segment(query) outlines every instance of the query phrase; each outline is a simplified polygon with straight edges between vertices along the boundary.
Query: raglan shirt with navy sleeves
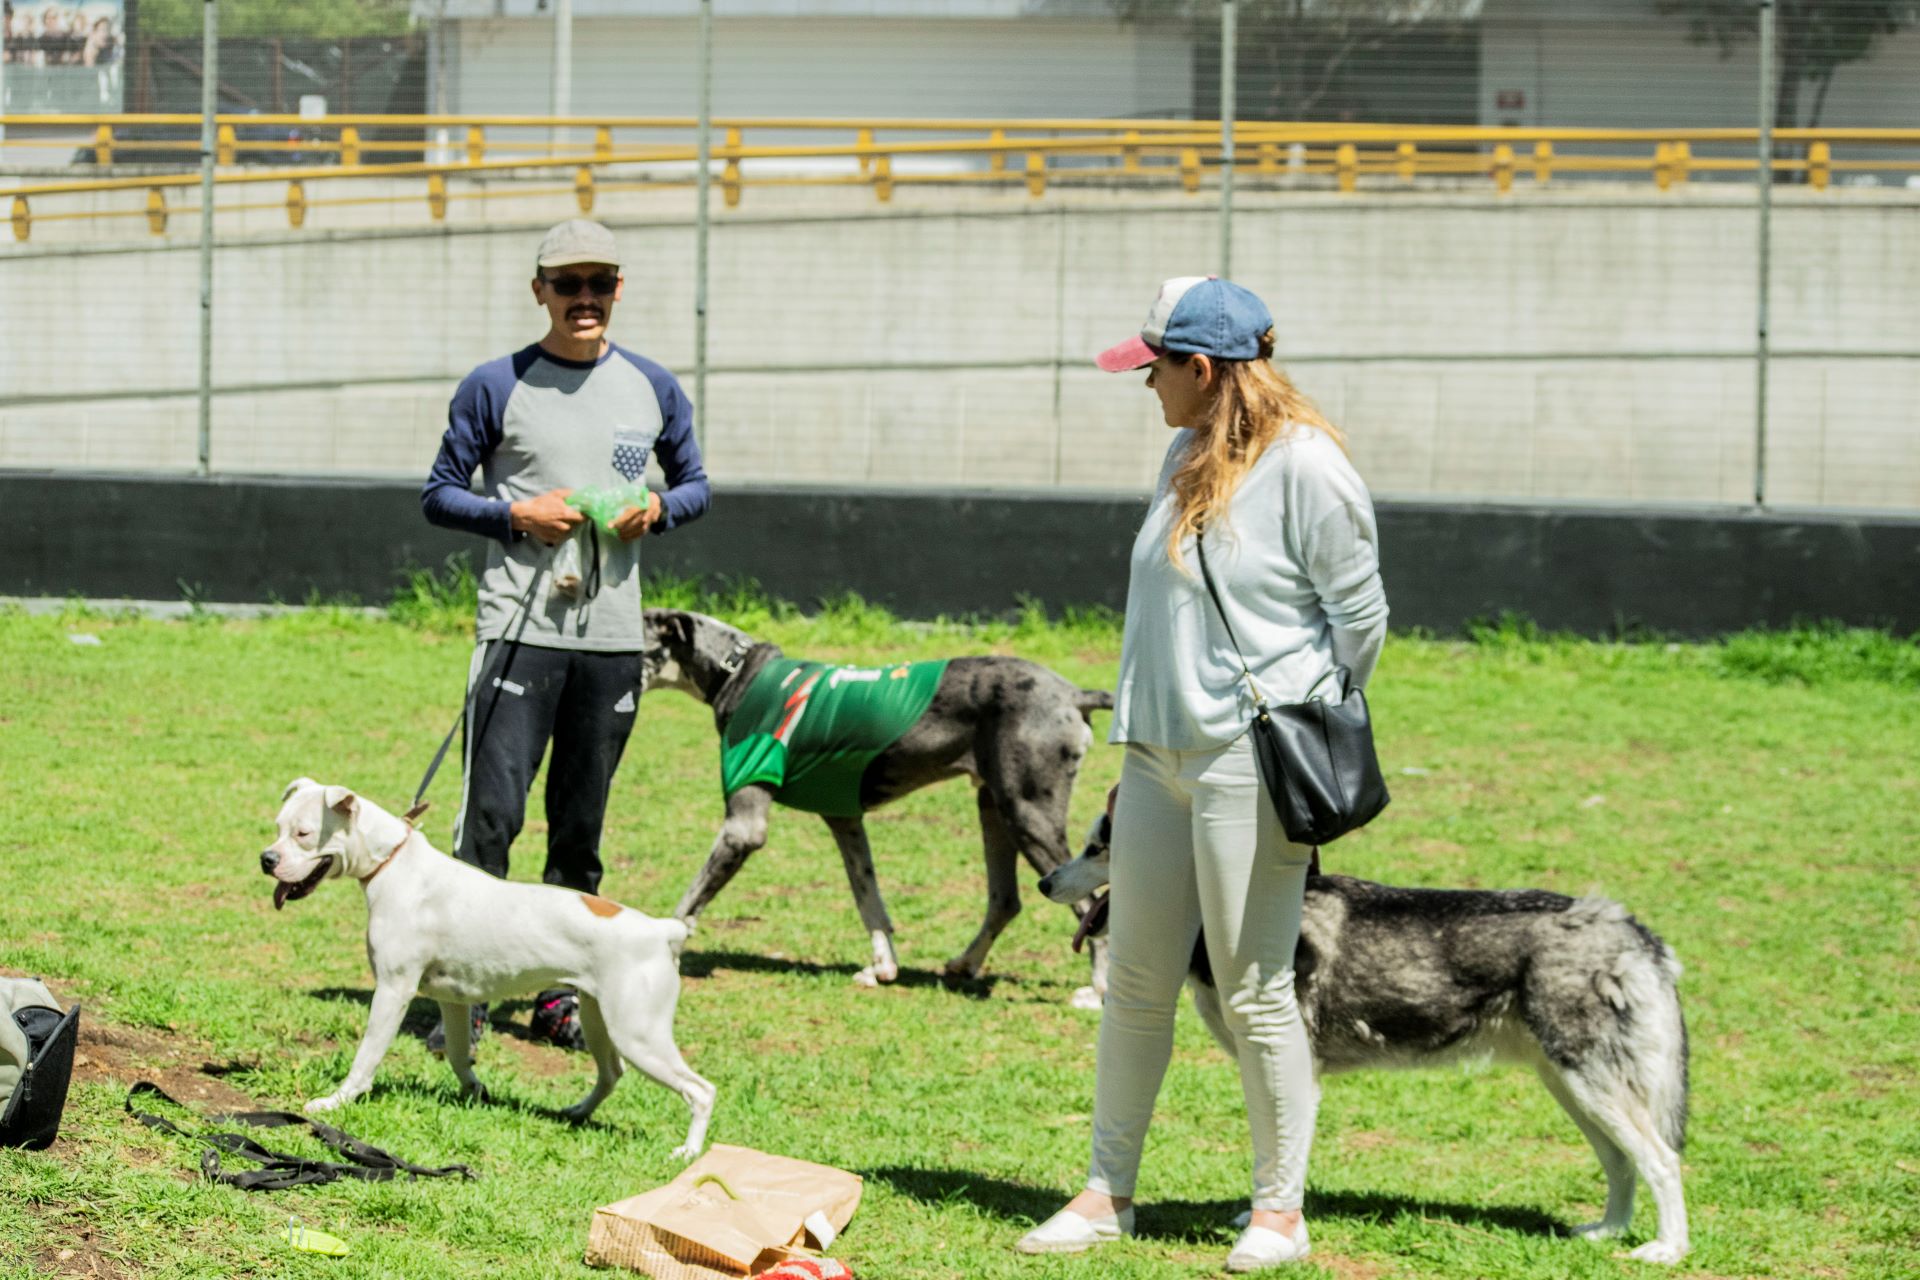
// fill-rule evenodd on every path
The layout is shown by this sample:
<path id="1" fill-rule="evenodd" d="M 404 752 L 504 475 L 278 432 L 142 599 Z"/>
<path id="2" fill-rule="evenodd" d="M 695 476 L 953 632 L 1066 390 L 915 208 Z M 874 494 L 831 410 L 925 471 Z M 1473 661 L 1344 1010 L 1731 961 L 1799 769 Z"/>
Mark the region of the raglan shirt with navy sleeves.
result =
<path id="1" fill-rule="evenodd" d="M 522 642 L 552 648 L 617 652 L 643 648 L 639 567 L 642 538 L 625 542 L 601 529 L 598 591 L 589 599 L 552 591 L 553 548 L 511 529 L 510 504 L 555 489 L 618 486 L 642 480 L 647 455 L 657 454 L 668 485 L 654 532 L 674 529 L 707 511 L 710 490 L 692 428 L 692 407 L 675 377 L 657 363 L 612 344 L 592 363 L 561 359 L 536 344 L 476 368 L 461 384 L 450 403 L 449 424 L 420 500 L 429 522 L 489 538 L 488 561 L 479 581 L 478 640 L 500 639 L 510 624 Z M 540 576 L 523 630 L 513 618 L 536 575 Z M 576 532 L 590 579 L 593 544 L 583 524 Z M 476 469 L 482 473 L 481 492 L 471 489 Z"/>

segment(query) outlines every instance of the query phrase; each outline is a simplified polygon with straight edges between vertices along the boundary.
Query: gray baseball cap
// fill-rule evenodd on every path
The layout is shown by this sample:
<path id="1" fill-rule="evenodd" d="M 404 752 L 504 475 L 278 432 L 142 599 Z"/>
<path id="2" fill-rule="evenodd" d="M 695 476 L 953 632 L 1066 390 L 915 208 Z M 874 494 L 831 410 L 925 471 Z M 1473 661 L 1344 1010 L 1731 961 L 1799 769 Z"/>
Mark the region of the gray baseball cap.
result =
<path id="1" fill-rule="evenodd" d="M 570 219 L 554 226 L 544 236 L 538 249 L 537 264 L 538 268 L 552 268 L 585 263 L 602 263 L 618 266 L 619 260 L 613 234 L 604 226 L 589 219 Z"/>

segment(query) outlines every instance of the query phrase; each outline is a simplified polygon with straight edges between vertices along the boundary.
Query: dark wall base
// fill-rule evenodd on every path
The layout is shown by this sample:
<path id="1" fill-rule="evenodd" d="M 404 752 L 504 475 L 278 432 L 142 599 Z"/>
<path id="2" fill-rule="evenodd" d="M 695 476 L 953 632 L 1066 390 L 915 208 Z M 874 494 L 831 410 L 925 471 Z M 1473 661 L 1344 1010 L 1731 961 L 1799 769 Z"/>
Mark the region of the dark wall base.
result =
<path id="1" fill-rule="evenodd" d="M 1600 635 L 1637 627 L 1690 637 L 1819 617 L 1920 632 L 1920 517 L 1682 509 L 1632 509 L 1382 502 L 1379 507 L 1385 578 L 1395 626 L 1457 632 L 1466 622 L 1512 609 L 1547 627 Z M 347 596 L 384 604 L 409 570 L 479 549 L 476 540 L 425 525 L 414 485 L 388 481 L 128 476 L 0 472 L 0 505 L 13 532 L 11 553 L 0 560 L 0 594 L 247 602 Z M 850 589 L 907 617 L 1006 612 L 1027 596 L 1049 605 L 1124 605 L 1129 549 L 1145 507 L 1143 498 L 1052 494 L 971 496 L 926 492 L 722 489 L 706 519 L 645 546 L 648 571 L 755 579 L 772 595 L 807 604 Z"/>

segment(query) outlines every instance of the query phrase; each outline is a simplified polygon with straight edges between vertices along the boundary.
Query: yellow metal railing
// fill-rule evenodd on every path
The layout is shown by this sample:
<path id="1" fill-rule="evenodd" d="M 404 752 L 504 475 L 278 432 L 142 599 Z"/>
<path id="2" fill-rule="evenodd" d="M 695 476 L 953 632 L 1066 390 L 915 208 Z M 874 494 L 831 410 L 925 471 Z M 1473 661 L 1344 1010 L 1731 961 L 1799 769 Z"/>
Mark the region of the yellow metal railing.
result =
<path id="1" fill-rule="evenodd" d="M 500 193 L 452 187 L 459 177 L 509 173 L 535 179 L 511 195 L 571 194 L 582 211 L 591 211 L 599 194 L 693 182 L 695 120 L 684 117 L 607 117 L 354 115 L 310 119 L 292 115 L 247 115 L 216 117 L 217 185 L 285 184 L 282 202 L 220 203 L 223 211 L 283 207 L 290 227 L 302 227 L 313 208 L 421 199 L 433 220 L 445 219 L 450 201 Z M 943 184 L 1022 186 L 1037 199 L 1053 184 L 1094 181 L 1169 184 L 1197 193 L 1222 162 L 1221 129 L 1207 121 L 755 118 L 718 118 L 712 155 L 723 203 L 735 208 L 747 186 L 858 185 L 889 201 L 899 186 Z M 1664 192 L 1699 174 L 1755 173 L 1757 137 L 1753 129 L 1681 130 L 1362 125 L 1240 122 L 1234 127 L 1235 171 L 1251 180 L 1329 176 L 1340 193 L 1434 177 L 1488 181 L 1504 195 L 1521 179 L 1537 186 L 1569 173 L 1647 179 Z M 192 205 L 169 205 L 168 194 L 199 185 L 198 173 L 182 172 L 35 181 L 1 189 L 16 239 L 26 240 L 37 221 L 145 216 L 153 234 L 164 234 L 170 214 L 198 212 Z M 17 129 L 6 145 L 72 151 L 81 136 L 103 166 L 184 160 L 199 155 L 197 115 L 0 116 L 0 124 Z M 1772 160 L 1775 172 L 1803 174 L 1807 186 L 1822 191 L 1846 171 L 1920 172 L 1920 129 L 1782 129 L 1773 134 L 1780 146 L 1805 153 Z M 318 194 L 366 178 L 418 179 L 419 195 Z M 62 208 L 58 198 L 117 192 L 144 192 L 137 207 Z M 1906 154 L 1836 160 L 1834 146 L 1906 149 Z M 564 187 L 537 184 L 547 173 L 571 179 Z M 177 137 L 152 137 L 156 129 L 179 130 Z M 749 132 L 782 140 L 749 143 Z"/>

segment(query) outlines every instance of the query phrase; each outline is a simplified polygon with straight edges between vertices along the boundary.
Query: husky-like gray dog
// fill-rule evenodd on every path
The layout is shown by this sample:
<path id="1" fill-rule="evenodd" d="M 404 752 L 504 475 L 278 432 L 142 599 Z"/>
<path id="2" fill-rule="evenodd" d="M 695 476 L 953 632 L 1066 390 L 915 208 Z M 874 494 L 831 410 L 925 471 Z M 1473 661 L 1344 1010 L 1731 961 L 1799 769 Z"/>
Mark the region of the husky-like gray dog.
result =
<path id="1" fill-rule="evenodd" d="M 1688 1090 L 1688 1038 L 1675 984 L 1682 968 L 1665 943 L 1611 899 L 1566 897 L 1552 892 L 1406 889 L 1318 873 L 1309 875 L 1295 965 L 1295 995 L 1310 1038 L 1317 1073 L 1439 1065 L 1476 1056 L 1529 1065 L 1591 1143 L 1608 1179 L 1604 1217 L 1575 1231 L 1596 1238 L 1618 1236 L 1630 1227 L 1637 1174 L 1647 1180 L 1658 1210 L 1657 1237 L 1630 1252 L 1636 1260 L 1672 1264 L 1690 1248 L 1681 1173 Z M 1101 816 L 1080 856 L 1041 879 L 1040 890 L 1055 902 L 1079 901 L 1108 883 L 1112 819 Z M 1207 1028 L 1232 1057 L 1235 1052 L 1201 938 L 1196 940 L 1189 988 Z M 1107 902 L 1103 896 L 1082 923 L 1089 935 L 1104 931 Z"/>
<path id="2" fill-rule="evenodd" d="M 861 814 L 929 784 L 963 776 L 973 780 L 984 849 L 988 895 L 984 922 L 965 951 L 945 964 L 950 977 L 979 976 L 995 939 L 1020 911 L 1018 859 L 1022 855 L 1042 876 L 1070 858 L 1067 816 L 1072 784 L 1091 739 L 1090 712 L 1112 707 L 1111 693 L 1081 688 L 1039 664 L 1005 655 L 949 659 L 923 713 L 867 764 L 857 779 L 857 814 L 823 817 L 838 846 L 871 947 L 872 963 L 855 977 L 863 986 L 893 981 L 899 975 L 891 922 L 878 886 Z M 782 650 L 707 615 L 679 610 L 645 609 L 644 688 L 675 687 L 709 705 L 722 738 L 757 675 L 783 656 Z M 754 782 L 727 794 L 725 817 L 706 861 L 673 913 L 689 925 L 764 843 L 777 790 Z M 1093 955 L 1096 970 L 1104 964 L 1104 941 Z M 881 671 L 841 672 L 871 678 Z M 806 686 L 799 685 L 794 700 L 806 698 Z"/>

